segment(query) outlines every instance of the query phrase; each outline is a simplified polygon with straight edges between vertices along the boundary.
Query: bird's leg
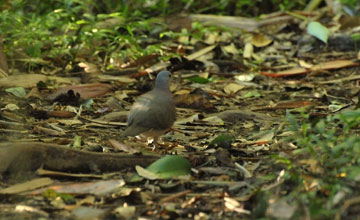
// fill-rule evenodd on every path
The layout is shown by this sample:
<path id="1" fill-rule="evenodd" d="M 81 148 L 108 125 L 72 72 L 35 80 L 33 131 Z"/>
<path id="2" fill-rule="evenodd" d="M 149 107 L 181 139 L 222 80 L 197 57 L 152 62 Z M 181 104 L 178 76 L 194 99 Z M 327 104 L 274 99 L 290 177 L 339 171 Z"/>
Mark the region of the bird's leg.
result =
<path id="1" fill-rule="evenodd" d="M 155 150 L 157 146 L 158 136 L 154 136 L 156 137 L 153 137 L 149 139 L 148 140 L 148 145 L 150 145 L 151 143 L 152 147 L 152 151 L 156 151 Z"/>

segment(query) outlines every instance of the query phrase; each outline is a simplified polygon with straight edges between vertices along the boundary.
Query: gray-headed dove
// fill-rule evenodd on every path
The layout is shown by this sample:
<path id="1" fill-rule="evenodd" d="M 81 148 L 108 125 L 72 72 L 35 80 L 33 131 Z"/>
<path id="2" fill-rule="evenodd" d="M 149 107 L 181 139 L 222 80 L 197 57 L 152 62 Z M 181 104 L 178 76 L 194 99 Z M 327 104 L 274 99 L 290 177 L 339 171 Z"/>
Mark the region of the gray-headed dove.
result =
<path id="1" fill-rule="evenodd" d="M 168 71 L 162 71 L 156 76 L 155 86 L 152 90 L 140 96 L 137 100 L 133 105 L 128 116 L 127 127 L 120 137 L 131 136 L 138 136 L 143 137 L 148 139 L 153 139 L 153 143 L 156 143 L 159 136 L 163 134 L 173 125 L 176 116 L 175 107 L 170 89 L 169 89 L 171 73 Z"/>

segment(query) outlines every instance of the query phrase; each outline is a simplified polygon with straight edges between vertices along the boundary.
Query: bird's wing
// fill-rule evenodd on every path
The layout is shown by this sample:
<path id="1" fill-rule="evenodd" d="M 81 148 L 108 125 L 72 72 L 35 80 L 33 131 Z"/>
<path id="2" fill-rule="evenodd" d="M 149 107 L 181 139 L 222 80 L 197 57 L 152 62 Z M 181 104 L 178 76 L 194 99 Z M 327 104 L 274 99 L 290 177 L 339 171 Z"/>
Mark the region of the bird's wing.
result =
<path id="1" fill-rule="evenodd" d="M 173 123 L 175 119 L 175 110 L 171 94 L 164 93 L 160 91 L 152 91 L 139 97 L 137 101 L 134 104 L 130 112 L 128 119 L 128 128 L 123 132 L 122 136 L 135 136 L 149 130 L 161 130 L 168 129 Z"/>

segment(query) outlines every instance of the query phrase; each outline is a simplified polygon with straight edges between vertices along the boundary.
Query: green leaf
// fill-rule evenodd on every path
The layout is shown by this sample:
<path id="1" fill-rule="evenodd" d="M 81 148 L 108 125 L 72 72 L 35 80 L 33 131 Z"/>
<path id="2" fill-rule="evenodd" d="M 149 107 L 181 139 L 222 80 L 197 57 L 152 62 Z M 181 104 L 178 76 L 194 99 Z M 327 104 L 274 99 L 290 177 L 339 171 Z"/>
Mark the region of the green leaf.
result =
<path id="1" fill-rule="evenodd" d="M 235 141 L 235 137 L 233 135 L 229 134 L 222 134 L 220 135 L 215 138 L 209 143 L 209 147 L 212 146 L 217 146 L 227 142 L 230 143 L 234 142 Z"/>
<path id="2" fill-rule="evenodd" d="M 207 79 L 202 77 L 197 76 L 193 76 L 193 77 L 186 78 L 189 80 L 193 82 L 202 84 L 206 84 L 210 82 L 211 81 Z"/>
<path id="3" fill-rule="evenodd" d="M 85 20 L 80 20 L 76 21 L 76 24 L 80 25 L 83 24 L 88 24 L 89 22 Z"/>
<path id="4" fill-rule="evenodd" d="M 26 50 L 28 54 L 32 57 L 41 57 L 41 48 L 43 47 L 43 43 L 39 41 L 35 41 L 29 45 Z"/>
<path id="5" fill-rule="evenodd" d="M 355 41 L 356 41 L 360 40 L 360 33 L 355 33 L 351 35 L 352 39 Z"/>
<path id="6" fill-rule="evenodd" d="M 358 166 L 351 166 L 348 170 L 347 178 L 351 180 L 358 181 L 360 180 L 360 167 Z"/>
<path id="7" fill-rule="evenodd" d="M 255 97 L 256 98 L 261 96 L 261 95 L 258 91 L 255 90 L 247 92 L 244 96 L 244 98 L 250 98 Z"/>
<path id="8" fill-rule="evenodd" d="M 161 176 L 155 173 L 151 173 L 153 172 L 147 170 L 140 166 L 136 166 L 135 168 L 137 172 L 138 175 L 136 175 L 130 180 L 135 181 L 140 181 L 144 178 L 143 177 L 150 180 L 161 179 Z"/>
<path id="9" fill-rule="evenodd" d="M 75 135 L 74 139 L 73 148 L 80 148 L 81 147 L 81 143 L 82 137 L 78 135 Z"/>
<path id="10" fill-rule="evenodd" d="M 181 176 L 188 175 L 190 174 L 191 170 L 191 166 L 188 160 L 182 157 L 173 155 L 168 155 L 156 161 L 150 165 L 145 170 L 139 166 L 135 167 L 139 175 L 146 178 L 151 179 L 164 179 Z"/>
<path id="11" fill-rule="evenodd" d="M 318 22 L 310 22 L 307 27 L 307 33 L 317 38 L 322 41 L 326 44 L 328 39 L 329 33 L 330 33 L 328 29 L 320 23 Z"/>
<path id="12" fill-rule="evenodd" d="M 9 88 L 5 90 L 7 92 L 17 97 L 22 98 L 26 96 L 26 92 L 24 88 L 22 87 L 12 87 L 14 88 Z"/>
<path id="13" fill-rule="evenodd" d="M 287 112 L 286 115 L 287 120 L 290 124 L 291 126 L 291 130 L 295 132 L 297 132 L 299 128 L 299 126 L 294 116 L 289 112 Z"/>

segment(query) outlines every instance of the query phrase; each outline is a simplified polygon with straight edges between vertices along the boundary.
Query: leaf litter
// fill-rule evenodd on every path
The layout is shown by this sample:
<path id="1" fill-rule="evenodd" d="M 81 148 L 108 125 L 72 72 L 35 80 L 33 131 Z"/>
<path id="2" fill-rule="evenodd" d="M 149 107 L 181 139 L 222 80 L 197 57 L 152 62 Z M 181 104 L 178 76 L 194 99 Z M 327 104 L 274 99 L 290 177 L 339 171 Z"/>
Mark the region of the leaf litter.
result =
<path id="1" fill-rule="evenodd" d="M 297 212 L 302 212 L 303 204 L 286 197 L 281 193 L 292 193 L 291 185 L 286 186 L 284 165 L 276 164 L 271 157 L 279 157 L 286 164 L 293 157 L 297 164 L 313 174 L 321 175 L 323 171 L 319 162 L 312 159 L 298 158 L 293 151 L 298 148 L 285 140 L 293 134 L 284 128 L 286 111 L 300 114 L 305 111 L 311 116 L 324 117 L 344 108 L 354 109 L 358 102 L 358 76 L 359 66 L 357 50 L 360 41 L 354 41 L 345 51 L 333 43 L 335 36 L 333 31 L 327 39 L 327 45 L 308 35 L 300 20 L 287 14 L 273 13 L 259 20 L 211 15 L 189 15 L 177 24 L 170 23 L 169 28 L 191 29 L 187 22 L 196 21 L 207 25 L 210 20 L 214 26 L 238 28 L 233 30 L 214 29 L 197 42 L 180 38 L 163 40 L 165 44 L 180 50 L 177 60 L 161 61 L 158 55 L 145 56 L 117 66 L 120 75 L 103 71 L 99 62 L 79 62 L 78 66 L 84 70 L 83 76 L 48 75 L 29 73 L 5 76 L 0 81 L 2 90 L 1 103 L 0 137 L 2 141 L 0 148 L 2 183 L 1 194 L 20 195 L 27 206 L 22 207 L 34 216 L 65 218 L 70 215 L 80 219 L 91 219 L 113 217 L 128 219 L 143 217 L 147 218 L 252 219 L 263 216 L 270 218 L 292 219 Z M 127 112 L 137 96 L 149 90 L 156 72 L 165 68 L 173 72 L 174 97 L 177 107 L 177 121 L 172 130 L 163 136 L 164 146 L 153 151 L 144 143 L 135 139 L 118 140 L 117 137 L 124 128 Z M 166 172 L 166 178 L 161 178 L 162 172 L 171 166 L 166 165 L 151 171 L 141 168 L 168 157 L 180 158 L 184 166 L 178 173 L 192 175 L 187 178 L 176 178 Z M 306 191 L 320 193 L 327 197 L 329 192 L 319 186 L 318 177 L 308 175 L 303 185 Z M 338 193 L 333 203 L 340 204 L 348 194 L 345 190 Z M 25 90 L 38 89 L 38 96 L 30 97 L 23 95 Z M 343 214 L 352 204 L 350 199 L 341 208 Z M 137 173 L 144 178 L 132 183 L 131 178 Z M 5 212 L 11 213 L 22 208 L 13 203 L 17 208 Z M 294 26 L 302 29 L 302 33 L 295 33 Z M 21 95 L 13 89 L 21 87 Z M 224 37 L 230 32 L 232 38 Z M 2 67 L 7 72 L 7 64 Z"/>

